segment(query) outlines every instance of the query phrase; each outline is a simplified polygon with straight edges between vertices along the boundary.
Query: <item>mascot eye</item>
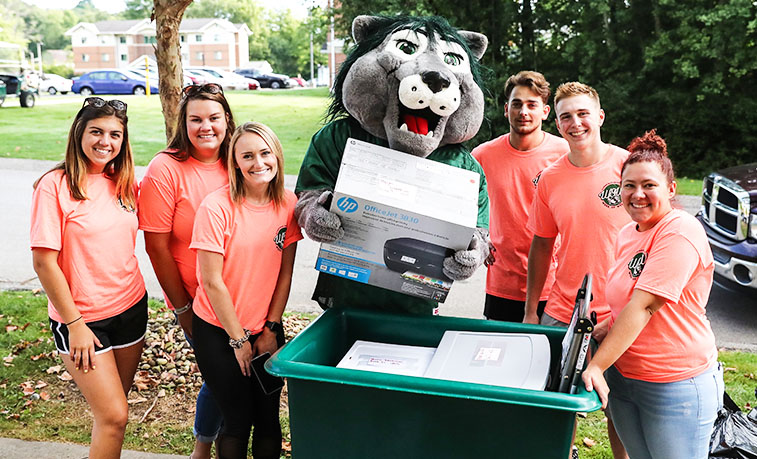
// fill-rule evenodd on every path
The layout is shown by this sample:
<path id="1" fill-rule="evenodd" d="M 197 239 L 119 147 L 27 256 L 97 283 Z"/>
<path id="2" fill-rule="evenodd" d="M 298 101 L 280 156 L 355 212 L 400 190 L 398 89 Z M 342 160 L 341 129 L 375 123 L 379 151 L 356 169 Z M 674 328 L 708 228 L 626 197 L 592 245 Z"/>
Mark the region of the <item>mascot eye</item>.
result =
<path id="1" fill-rule="evenodd" d="M 408 55 L 415 54 L 418 49 L 417 45 L 409 41 L 405 40 L 398 40 L 397 44 L 397 48 L 401 51 Z"/>
<path id="2" fill-rule="evenodd" d="M 455 53 L 445 53 L 444 58 L 445 65 L 446 64 L 452 66 L 457 66 L 461 64 L 463 60 L 461 56 Z"/>

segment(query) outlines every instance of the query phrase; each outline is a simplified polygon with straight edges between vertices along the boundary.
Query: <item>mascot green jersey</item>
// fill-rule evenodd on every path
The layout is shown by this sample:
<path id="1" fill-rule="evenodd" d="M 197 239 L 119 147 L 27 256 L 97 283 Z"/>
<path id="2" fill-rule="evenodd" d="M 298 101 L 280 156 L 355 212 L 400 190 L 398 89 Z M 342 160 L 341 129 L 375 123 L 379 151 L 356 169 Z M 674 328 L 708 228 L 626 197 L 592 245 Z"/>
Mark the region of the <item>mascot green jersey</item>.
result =
<path id="1" fill-rule="evenodd" d="M 299 223 L 309 237 L 317 242 L 332 242 L 345 235 L 339 217 L 328 209 L 347 139 L 351 137 L 421 157 L 477 172 L 480 176 L 478 227 L 467 250 L 460 250 L 444 260 L 444 274 L 455 281 L 469 278 L 488 256 L 488 202 L 484 172 L 461 143 L 475 136 L 483 120 L 484 99 L 480 83 L 478 61 L 485 51 L 488 40 L 481 33 L 454 30 L 442 17 L 359 16 L 353 21 L 352 34 L 356 44 L 341 67 L 335 81 L 333 97 L 329 112 L 332 121 L 314 135 L 302 164 L 296 188 L 298 198 L 295 213 Z M 358 307 L 421 314 L 431 314 L 438 303 L 326 274 L 320 272 L 313 298 L 323 307 Z"/>

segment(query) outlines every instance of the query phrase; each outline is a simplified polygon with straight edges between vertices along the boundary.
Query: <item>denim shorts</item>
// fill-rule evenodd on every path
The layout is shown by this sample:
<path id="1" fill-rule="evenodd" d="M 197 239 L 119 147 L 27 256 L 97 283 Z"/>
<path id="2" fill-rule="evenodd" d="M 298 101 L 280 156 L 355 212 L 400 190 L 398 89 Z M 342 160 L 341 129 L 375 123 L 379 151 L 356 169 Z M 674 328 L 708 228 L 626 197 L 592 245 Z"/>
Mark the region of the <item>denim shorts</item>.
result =
<path id="1" fill-rule="evenodd" d="M 708 457 L 710 436 L 718 411 L 722 406 L 724 387 L 722 370 L 717 363 L 700 375 L 677 382 L 665 383 L 654 383 L 623 377 L 613 365 L 604 374 L 610 390 L 607 413 L 614 423 L 616 430 L 630 457 L 637 459 L 704 459 Z"/>

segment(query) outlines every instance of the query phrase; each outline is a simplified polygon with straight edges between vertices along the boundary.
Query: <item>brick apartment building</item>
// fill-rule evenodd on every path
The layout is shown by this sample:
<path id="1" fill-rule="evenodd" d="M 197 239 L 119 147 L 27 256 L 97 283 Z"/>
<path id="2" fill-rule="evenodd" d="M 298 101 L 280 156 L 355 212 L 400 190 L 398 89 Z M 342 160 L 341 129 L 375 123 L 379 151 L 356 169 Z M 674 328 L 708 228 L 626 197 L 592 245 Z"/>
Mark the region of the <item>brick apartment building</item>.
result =
<path id="1" fill-rule="evenodd" d="M 93 23 L 81 22 L 66 31 L 65 35 L 71 37 L 74 60 L 74 70 L 76 74 L 103 68 L 127 68 L 137 59 L 145 55 L 155 58 L 156 31 L 155 24 L 148 19 L 134 20 L 104 21 Z M 225 19 L 207 18 L 189 18 L 183 20 L 180 26 L 181 57 L 184 66 L 206 66 L 230 70 L 246 66 L 249 61 L 248 38 L 251 32 L 246 24 L 233 24 Z"/>

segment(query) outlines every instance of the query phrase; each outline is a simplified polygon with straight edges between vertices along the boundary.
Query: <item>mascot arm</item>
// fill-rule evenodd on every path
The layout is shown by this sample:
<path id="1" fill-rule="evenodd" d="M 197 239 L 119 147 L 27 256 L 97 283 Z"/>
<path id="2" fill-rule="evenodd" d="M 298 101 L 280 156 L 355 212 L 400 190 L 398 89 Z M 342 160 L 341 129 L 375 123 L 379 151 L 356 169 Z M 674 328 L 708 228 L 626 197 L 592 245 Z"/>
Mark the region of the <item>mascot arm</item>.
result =
<path id="1" fill-rule="evenodd" d="M 297 203 L 295 207 L 295 216 L 301 228 L 304 229 L 309 238 L 317 242 L 332 242 L 343 237 L 344 231 L 341 221 L 338 215 L 328 210 L 332 196 L 332 191 L 328 190 L 307 190 L 299 193 Z"/>
<path id="2" fill-rule="evenodd" d="M 489 245 L 490 241 L 487 229 L 479 227 L 475 229 L 473 236 L 467 250 L 460 250 L 443 260 L 443 271 L 446 276 L 453 280 L 464 280 L 470 278 L 479 266 L 481 266 L 490 254 Z"/>
<path id="3" fill-rule="evenodd" d="M 474 166 L 466 165 L 465 168 L 478 172 L 480 176 L 477 225 L 467 250 L 460 250 L 456 252 L 451 256 L 446 258 L 443 263 L 443 271 L 450 279 L 457 280 L 464 280 L 469 278 L 475 273 L 476 269 L 480 266 L 488 259 L 491 254 L 490 249 L 490 241 L 488 228 L 489 214 L 489 203 L 485 176 L 481 167 L 476 163 Z"/>
<path id="4" fill-rule="evenodd" d="M 344 121 L 339 120 L 330 123 L 325 126 L 313 137 L 303 160 L 295 190 L 298 197 L 298 201 L 295 207 L 295 216 L 300 226 L 305 232 L 309 238 L 317 242 L 332 242 L 343 237 L 344 231 L 339 217 L 328 210 L 330 205 L 346 141 L 349 136 L 348 127 Z"/>

